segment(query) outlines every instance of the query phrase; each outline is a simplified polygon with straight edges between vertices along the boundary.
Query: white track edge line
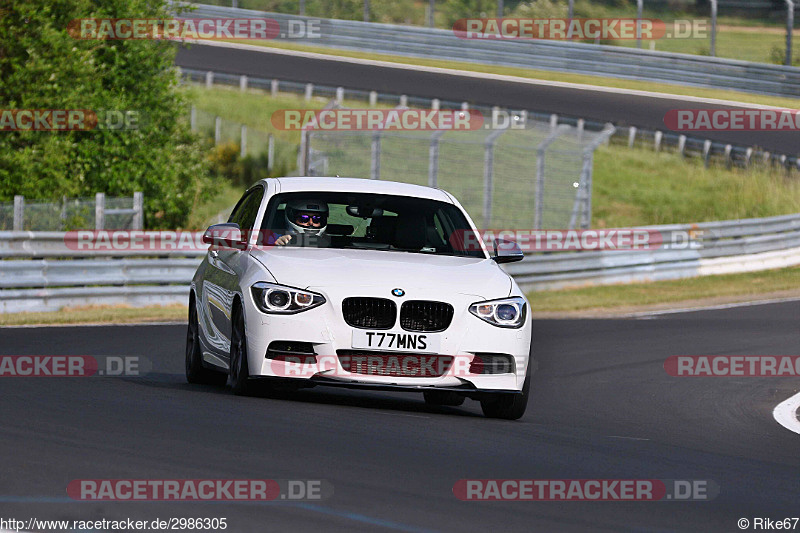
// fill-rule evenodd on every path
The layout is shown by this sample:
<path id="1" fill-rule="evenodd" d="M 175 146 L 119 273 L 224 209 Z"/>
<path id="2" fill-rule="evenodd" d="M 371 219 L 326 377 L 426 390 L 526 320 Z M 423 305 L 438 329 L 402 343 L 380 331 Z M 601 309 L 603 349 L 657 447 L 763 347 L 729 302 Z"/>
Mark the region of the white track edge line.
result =
<path id="1" fill-rule="evenodd" d="M 773 412 L 774 419 L 783 427 L 795 433 L 800 434 L 800 421 L 797 417 L 797 411 L 800 406 L 800 393 L 798 393 L 776 406 Z"/>

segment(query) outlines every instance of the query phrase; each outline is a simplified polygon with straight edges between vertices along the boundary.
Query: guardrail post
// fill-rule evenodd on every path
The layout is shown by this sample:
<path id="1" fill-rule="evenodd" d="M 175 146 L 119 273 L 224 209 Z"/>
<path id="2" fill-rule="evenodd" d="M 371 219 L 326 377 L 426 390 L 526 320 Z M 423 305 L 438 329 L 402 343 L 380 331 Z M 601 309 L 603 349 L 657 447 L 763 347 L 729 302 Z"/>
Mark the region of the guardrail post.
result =
<path id="1" fill-rule="evenodd" d="M 101 192 L 102 193 L 96 193 L 95 200 L 95 230 L 103 230 L 105 225 L 105 194 Z"/>
<path id="2" fill-rule="evenodd" d="M 628 146 L 629 148 L 633 148 L 635 141 L 637 130 L 638 129 L 634 126 L 630 126 L 628 132 Z"/>
<path id="3" fill-rule="evenodd" d="M 399 106 L 402 107 L 408 107 L 408 99 L 407 95 L 404 94 L 400 96 Z"/>
<path id="4" fill-rule="evenodd" d="M 377 99 L 378 95 L 377 91 L 373 91 L 375 90 L 369 92 L 369 106 L 372 107 L 376 107 L 377 105 Z"/>
<path id="5" fill-rule="evenodd" d="M 380 179 L 380 130 L 376 130 L 372 136 L 371 147 L 370 178 L 376 180 Z"/>
<path id="6" fill-rule="evenodd" d="M 24 196 L 20 195 L 14 195 L 14 201 L 13 224 L 12 229 L 15 231 L 23 231 L 24 225 L 24 219 L 25 201 Z"/>
<path id="7" fill-rule="evenodd" d="M 337 87 L 336 90 L 335 102 L 339 105 L 342 105 L 344 98 L 344 88 L 342 87 Z"/>
<path id="8" fill-rule="evenodd" d="M 434 98 L 431 102 L 431 109 L 434 110 L 438 111 L 440 108 L 440 101 L 438 98 Z"/>
<path id="9" fill-rule="evenodd" d="M 752 147 L 748 148 L 747 148 L 745 156 L 745 165 L 748 166 L 751 164 L 751 160 L 753 152 L 753 148 Z"/>
<path id="10" fill-rule="evenodd" d="M 246 157 L 247 151 L 247 126 L 243 124 L 241 125 L 240 140 L 240 158 Z"/>
<path id="11" fill-rule="evenodd" d="M 718 12 L 717 0 L 710 0 L 711 8 L 711 20 L 710 53 L 712 57 L 716 57 L 716 42 L 717 20 L 717 10 Z"/>
<path id="12" fill-rule="evenodd" d="M 310 101 L 312 99 L 313 95 L 313 84 L 311 83 L 307 83 L 305 87 L 305 95 L 304 97 L 306 101 Z"/>
<path id="13" fill-rule="evenodd" d="M 558 115 L 556 114 L 551 114 L 550 117 L 550 125 L 551 131 L 555 131 L 558 125 Z"/>
<path id="14" fill-rule="evenodd" d="M 248 83 L 248 79 L 246 75 L 241 75 L 239 81 L 239 83 L 240 91 L 244 92 L 247 88 Z"/>
<path id="15" fill-rule="evenodd" d="M 214 74 L 211 70 L 206 73 L 205 80 L 205 84 L 207 89 L 208 89 L 212 88 L 214 79 Z"/>
<path id="16" fill-rule="evenodd" d="M 215 118 L 215 145 L 219 144 L 221 140 L 221 117 L 217 116 Z"/>
<path id="17" fill-rule="evenodd" d="M 274 165 L 275 147 L 273 134 L 270 133 L 268 137 L 268 157 L 267 168 L 270 173 L 273 171 Z"/>
<path id="18" fill-rule="evenodd" d="M 656 131 L 654 137 L 654 148 L 656 152 L 660 152 L 663 137 L 663 133 L 660 131 Z"/>
<path id="19" fill-rule="evenodd" d="M 483 220 L 484 228 L 489 228 L 491 224 L 493 196 L 493 152 L 496 141 L 507 129 L 503 128 L 494 131 L 486 137 L 484 151 L 484 180 L 483 203 Z"/>
<path id="20" fill-rule="evenodd" d="M 133 216 L 132 225 L 132 229 L 137 230 L 143 230 L 143 192 L 133 192 L 133 208 L 135 212 Z"/>
<path id="21" fill-rule="evenodd" d="M 279 80 L 275 79 L 272 79 L 270 83 L 270 93 L 272 97 L 273 97 L 277 96 L 279 89 Z"/>
<path id="22" fill-rule="evenodd" d="M 710 152 L 711 147 L 712 143 L 711 140 L 704 140 L 703 154 L 704 166 L 707 167 L 709 166 Z"/>
<path id="23" fill-rule="evenodd" d="M 582 140 L 583 135 L 585 126 L 585 120 L 581 118 L 582 119 L 578 119 L 577 124 L 577 138 L 578 142 L 581 142 Z"/>
<path id="24" fill-rule="evenodd" d="M 685 156 L 686 135 L 680 135 L 679 138 L 678 147 L 678 151 L 681 156 Z"/>
<path id="25" fill-rule="evenodd" d="M 469 103 L 465 101 L 461 103 L 461 110 L 464 111 L 468 111 L 469 109 Z"/>
<path id="26" fill-rule="evenodd" d="M 771 154 L 769 151 L 765 151 L 763 154 L 763 163 L 766 164 L 764 165 L 771 164 Z"/>
<path id="27" fill-rule="evenodd" d="M 193 133 L 197 129 L 196 122 L 196 107 L 192 103 L 190 110 L 190 129 Z"/>
<path id="28" fill-rule="evenodd" d="M 445 130 L 436 130 L 431 136 L 429 148 L 428 182 L 428 187 L 437 187 L 438 177 L 439 140 L 445 132 Z"/>
<path id="29" fill-rule="evenodd" d="M 728 168 L 731 166 L 731 157 L 732 145 L 728 143 L 725 147 L 724 152 L 725 163 Z"/>

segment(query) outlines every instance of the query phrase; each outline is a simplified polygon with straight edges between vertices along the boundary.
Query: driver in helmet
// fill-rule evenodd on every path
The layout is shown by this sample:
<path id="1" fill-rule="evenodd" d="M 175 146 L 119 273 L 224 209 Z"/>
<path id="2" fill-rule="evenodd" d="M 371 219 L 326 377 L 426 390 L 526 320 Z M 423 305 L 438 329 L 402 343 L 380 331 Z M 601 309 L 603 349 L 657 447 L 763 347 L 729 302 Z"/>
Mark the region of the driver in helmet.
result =
<path id="1" fill-rule="evenodd" d="M 281 246 L 288 244 L 294 240 L 293 244 L 306 246 L 311 245 L 320 246 L 319 241 L 325 234 L 329 209 L 327 203 L 313 199 L 299 199 L 287 202 L 284 213 L 285 219 L 285 226 L 288 233 L 276 239 L 275 244 Z"/>

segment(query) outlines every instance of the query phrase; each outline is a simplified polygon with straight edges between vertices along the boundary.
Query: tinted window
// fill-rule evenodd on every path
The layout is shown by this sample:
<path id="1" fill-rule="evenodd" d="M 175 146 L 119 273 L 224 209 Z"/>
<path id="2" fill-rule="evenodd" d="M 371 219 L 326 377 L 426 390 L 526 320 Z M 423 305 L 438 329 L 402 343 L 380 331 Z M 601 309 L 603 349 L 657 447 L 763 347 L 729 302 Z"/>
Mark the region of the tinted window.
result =
<path id="1" fill-rule="evenodd" d="M 240 201 L 234 209 L 228 221 L 229 222 L 237 223 L 242 230 L 249 230 L 253 229 L 257 215 L 263 196 L 264 192 L 262 187 L 258 187 L 248 193 Z"/>

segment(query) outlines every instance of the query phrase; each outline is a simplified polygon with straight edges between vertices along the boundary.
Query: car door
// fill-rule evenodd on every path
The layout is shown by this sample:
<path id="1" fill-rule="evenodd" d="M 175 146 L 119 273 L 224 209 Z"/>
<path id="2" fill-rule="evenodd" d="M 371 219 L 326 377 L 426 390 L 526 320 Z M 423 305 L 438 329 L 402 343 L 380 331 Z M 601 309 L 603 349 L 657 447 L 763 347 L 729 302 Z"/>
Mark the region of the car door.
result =
<path id="1" fill-rule="evenodd" d="M 210 321 L 210 326 L 213 331 L 207 336 L 216 355 L 227 364 L 229 358 L 231 330 L 231 315 L 234 298 L 239 291 L 239 274 L 245 270 L 249 255 L 246 250 L 215 246 L 210 246 L 208 254 L 208 266 L 203 286 L 203 299 Z M 258 185 L 245 194 L 234 209 L 228 221 L 239 225 L 245 237 L 249 236 L 254 227 L 264 194 L 264 186 Z"/>

